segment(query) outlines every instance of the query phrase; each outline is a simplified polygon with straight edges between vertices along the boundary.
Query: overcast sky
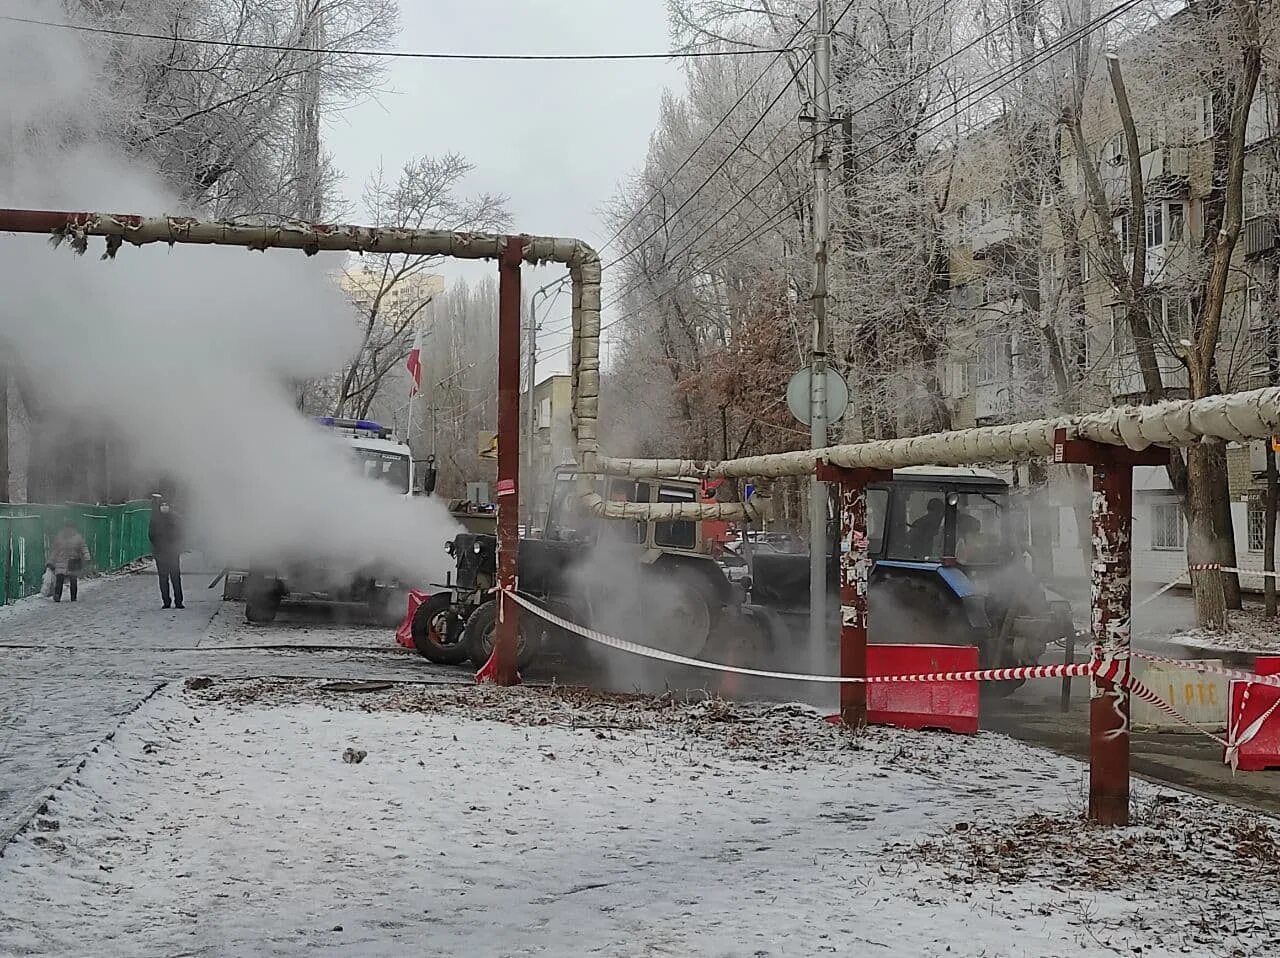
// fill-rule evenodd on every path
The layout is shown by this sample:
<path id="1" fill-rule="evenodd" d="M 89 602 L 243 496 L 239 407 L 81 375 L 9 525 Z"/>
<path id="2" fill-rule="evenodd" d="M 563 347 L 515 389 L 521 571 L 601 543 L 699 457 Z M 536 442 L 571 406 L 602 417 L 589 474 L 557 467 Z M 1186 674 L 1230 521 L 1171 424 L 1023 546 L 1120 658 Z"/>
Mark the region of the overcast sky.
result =
<path id="1" fill-rule="evenodd" d="M 642 165 L 664 88 L 684 88 L 678 63 L 667 60 L 609 62 L 500 62 L 393 60 L 388 77 L 389 92 L 378 101 L 350 109 L 330 123 L 325 143 L 346 176 L 346 196 L 358 207 L 362 183 L 382 163 L 390 175 L 411 156 L 458 151 L 475 163 L 471 187 L 509 195 L 514 231 L 580 237 L 598 247 L 608 235 L 597 212 L 623 179 Z M 665 0 L 402 0 L 399 49 L 408 51 L 528 53 L 618 53 L 669 50 Z M 444 271 L 448 277 L 496 275 L 496 264 L 456 263 Z M 539 378 L 567 369 L 567 350 L 539 360 Z M 566 325 L 569 310 L 567 293 L 543 322 L 548 330 Z M 562 272 L 546 268 L 524 272 L 526 294 Z M 538 346 L 566 344 L 568 336 L 543 336 Z"/>

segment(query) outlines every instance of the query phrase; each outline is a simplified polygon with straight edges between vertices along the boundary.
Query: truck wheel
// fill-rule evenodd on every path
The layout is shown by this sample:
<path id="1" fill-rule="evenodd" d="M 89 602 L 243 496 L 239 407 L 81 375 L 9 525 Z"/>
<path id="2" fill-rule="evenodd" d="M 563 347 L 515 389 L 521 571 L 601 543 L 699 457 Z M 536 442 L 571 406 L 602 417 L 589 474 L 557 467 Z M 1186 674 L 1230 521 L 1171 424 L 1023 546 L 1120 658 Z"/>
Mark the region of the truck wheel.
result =
<path id="1" fill-rule="evenodd" d="M 263 576 L 251 575 L 246 579 L 244 591 L 246 597 L 245 612 L 246 620 L 253 624 L 269 624 L 276 619 L 281 603 L 281 597 L 275 582 Z"/>
<path id="2" fill-rule="evenodd" d="M 280 597 L 273 595 L 265 595 L 256 599 L 252 597 L 247 599 L 245 607 L 245 614 L 247 621 L 253 624 L 269 624 L 276 619 L 280 606 Z"/>
<path id="3" fill-rule="evenodd" d="M 497 600 L 489 600 L 479 607 L 466 622 L 462 640 L 472 664 L 478 668 L 482 667 L 491 657 L 496 640 L 496 626 Z M 525 669 L 536 657 L 540 643 L 537 637 L 540 633 L 540 627 L 528 621 L 532 614 L 521 610 L 517 640 L 517 668 Z"/>
<path id="4" fill-rule="evenodd" d="M 462 641 L 466 623 L 453 608 L 452 595 L 448 593 L 438 593 L 417 608 L 411 625 L 412 637 L 417 651 L 425 658 L 434 663 L 449 665 L 459 665 L 467 660 L 469 653 L 466 644 Z"/>

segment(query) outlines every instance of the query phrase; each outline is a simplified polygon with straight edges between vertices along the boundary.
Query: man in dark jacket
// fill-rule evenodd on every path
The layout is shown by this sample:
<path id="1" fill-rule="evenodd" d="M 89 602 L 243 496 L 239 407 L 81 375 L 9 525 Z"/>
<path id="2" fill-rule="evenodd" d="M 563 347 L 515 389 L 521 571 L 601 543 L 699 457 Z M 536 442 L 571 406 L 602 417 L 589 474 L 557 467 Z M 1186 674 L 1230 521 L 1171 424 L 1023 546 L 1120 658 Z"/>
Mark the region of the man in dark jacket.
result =
<path id="1" fill-rule="evenodd" d="M 173 607 L 184 610 L 184 598 L 180 572 L 181 532 L 177 518 L 170 504 L 159 495 L 154 495 L 149 534 L 152 550 L 156 563 L 162 600 L 164 610 Z"/>

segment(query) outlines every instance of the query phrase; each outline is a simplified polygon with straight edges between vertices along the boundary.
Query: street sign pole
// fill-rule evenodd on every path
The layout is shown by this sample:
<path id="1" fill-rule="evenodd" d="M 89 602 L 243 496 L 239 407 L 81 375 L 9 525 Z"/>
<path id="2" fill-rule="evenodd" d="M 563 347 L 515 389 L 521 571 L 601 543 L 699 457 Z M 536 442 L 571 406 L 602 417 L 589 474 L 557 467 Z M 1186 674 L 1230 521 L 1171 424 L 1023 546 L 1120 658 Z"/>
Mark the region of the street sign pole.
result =
<path id="1" fill-rule="evenodd" d="M 811 358 L 810 403 L 811 446 L 816 450 L 828 445 L 827 397 L 827 327 L 826 323 L 829 216 L 829 197 L 830 43 L 827 1 L 819 0 L 817 30 L 814 39 L 815 85 L 815 150 L 813 168 L 815 189 L 814 212 L 814 242 L 815 276 L 813 294 L 813 337 Z M 826 483 L 819 481 L 816 474 L 812 480 L 810 496 L 810 649 L 816 655 L 825 647 L 827 635 L 827 551 L 828 493 Z"/>

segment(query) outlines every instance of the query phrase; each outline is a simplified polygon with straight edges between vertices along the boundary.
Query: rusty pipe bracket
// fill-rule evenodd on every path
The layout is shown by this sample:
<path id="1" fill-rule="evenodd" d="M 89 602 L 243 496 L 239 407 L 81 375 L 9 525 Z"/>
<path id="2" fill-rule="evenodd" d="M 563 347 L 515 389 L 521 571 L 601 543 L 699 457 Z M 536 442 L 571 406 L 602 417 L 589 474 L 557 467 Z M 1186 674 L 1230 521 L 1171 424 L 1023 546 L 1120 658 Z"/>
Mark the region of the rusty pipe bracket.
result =
<path id="1" fill-rule="evenodd" d="M 1127 447 L 1095 442 L 1091 440 L 1069 437 L 1067 428 L 1055 430 L 1053 458 L 1054 464 L 1077 464 L 1107 466 L 1166 466 L 1170 463 L 1171 449 L 1152 445 L 1143 450 L 1134 450 Z"/>

